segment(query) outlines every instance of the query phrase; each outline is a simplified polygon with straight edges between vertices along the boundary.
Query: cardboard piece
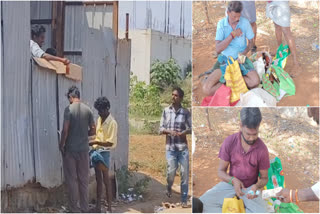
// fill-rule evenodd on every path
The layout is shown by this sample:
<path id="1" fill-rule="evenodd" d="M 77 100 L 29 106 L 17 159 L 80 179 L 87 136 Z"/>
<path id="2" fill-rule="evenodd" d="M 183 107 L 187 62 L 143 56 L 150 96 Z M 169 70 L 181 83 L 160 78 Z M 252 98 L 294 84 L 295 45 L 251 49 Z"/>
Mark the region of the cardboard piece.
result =
<path id="1" fill-rule="evenodd" d="M 68 66 L 69 66 L 69 74 L 64 75 L 68 78 L 78 81 L 82 81 L 82 67 L 78 65 L 70 63 Z"/>
<path id="2" fill-rule="evenodd" d="M 66 64 L 65 66 L 62 62 L 50 60 L 49 62 L 56 68 L 56 73 L 59 74 L 66 74 Z"/>
<path id="3" fill-rule="evenodd" d="M 46 59 L 33 57 L 33 58 L 37 65 L 39 65 L 41 67 L 47 68 L 54 71 L 56 70 L 55 66 L 53 65 L 48 61 Z"/>
<path id="4" fill-rule="evenodd" d="M 62 62 L 56 61 L 47 61 L 46 59 L 33 57 L 34 60 L 38 66 L 50 69 L 50 70 L 54 71 L 58 74 L 62 74 L 66 76 L 67 78 L 72 79 L 78 81 L 82 81 L 82 67 L 78 65 L 74 64 L 71 63 L 66 66 Z M 67 71 L 68 69 L 68 73 Z"/>

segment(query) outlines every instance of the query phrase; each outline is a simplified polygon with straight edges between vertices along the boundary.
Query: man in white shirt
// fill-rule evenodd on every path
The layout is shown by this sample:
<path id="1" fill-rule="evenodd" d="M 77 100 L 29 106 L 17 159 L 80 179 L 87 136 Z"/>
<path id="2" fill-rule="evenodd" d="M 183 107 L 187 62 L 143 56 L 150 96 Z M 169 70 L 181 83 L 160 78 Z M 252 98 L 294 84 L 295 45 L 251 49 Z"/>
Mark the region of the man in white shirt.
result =
<path id="1" fill-rule="evenodd" d="M 50 60 L 59 61 L 65 64 L 69 64 L 70 62 L 68 59 L 55 56 L 52 55 L 48 53 L 45 53 L 41 48 L 42 44 L 43 45 L 45 38 L 45 33 L 46 31 L 44 27 L 40 25 L 36 25 L 32 27 L 31 32 L 30 48 L 31 54 L 32 57 L 45 58 L 43 59 Z"/>

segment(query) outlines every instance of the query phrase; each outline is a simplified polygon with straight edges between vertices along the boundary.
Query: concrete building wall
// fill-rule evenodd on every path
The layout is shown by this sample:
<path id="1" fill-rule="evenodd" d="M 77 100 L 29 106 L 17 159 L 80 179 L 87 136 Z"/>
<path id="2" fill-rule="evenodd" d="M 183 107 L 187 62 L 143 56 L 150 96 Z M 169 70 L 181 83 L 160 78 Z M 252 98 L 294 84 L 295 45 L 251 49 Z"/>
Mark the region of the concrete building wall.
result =
<path id="1" fill-rule="evenodd" d="M 170 59 L 170 58 L 174 58 L 181 69 L 183 71 L 191 60 L 191 39 L 184 38 L 171 35 L 165 34 L 161 32 L 148 29 L 138 30 L 129 31 L 129 38 L 132 42 L 131 55 L 131 72 L 138 77 L 138 80 L 145 81 L 148 85 L 150 82 L 150 73 L 151 65 L 157 58 L 161 61 L 166 61 Z M 125 38 L 125 31 L 119 31 L 119 38 Z"/>
<path id="2" fill-rule="evenodd" d="M 192 61 L 191 60 L 191 40 L 189 39 L 184 38 L 166 34 L 156 31 L 152 31 L 152 37 L 151 35 L 152 40 L 151 47 L 151 63 L 153 63 L 157 58 L 161 61 L 166 61 L 170 59 L 170 58 L 174 58 L 180 67 L 182 71 L 187 67 L 188 62 Z"/>
<path id="3" fill-rule="evenodd" d="M 136 75 L 139 81 L 145 81 L 148 85 L 150 81 L 150 72 L 146 71 L 150 71 L 151 65 L 150 57 L 151 45 L 151 31 L 152 30 L 148 29 L 146 30 L 140 30 L 130 31 L 129 34 L 129 39 L 131 39 L 131 46 L 132 44 L 131 51 L 131 72 L 135 75 Z M 119 31 L 119 38 L 125 38 L 125 32 L 123 31 Z"/>

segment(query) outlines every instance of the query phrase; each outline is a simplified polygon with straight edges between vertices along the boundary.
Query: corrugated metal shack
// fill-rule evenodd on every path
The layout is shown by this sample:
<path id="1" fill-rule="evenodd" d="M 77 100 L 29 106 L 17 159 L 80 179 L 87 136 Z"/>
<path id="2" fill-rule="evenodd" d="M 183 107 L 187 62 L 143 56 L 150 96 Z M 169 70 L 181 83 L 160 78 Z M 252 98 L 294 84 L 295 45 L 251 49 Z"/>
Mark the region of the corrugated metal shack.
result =
<path id="1" fill-rule="evenodd" d="M 118 146 L 112 154 L 112 170 L 128 164 L 128 146 L 129 136 L 128 113 L 131 45 L 128 39 L 119 40 L 114 38 L 118 33 L 118 2 L 83 3 L 79 2 L 1 2 L 1 38 L 2 48 L 1 52 L 2 88 L 1 103 L 2 107 L 1 172 L 1 191 L 4 192 L 18 187 L 22 187 L 29 183 L 40 183 L 42 187 L 51 188 L 61 185 L 63 181 L 61 156 L 58 147 L 58 131 L 62 126 L 64 108 L 69 104 L 65 94 L 70 85 L 77 85 L 81 90 L 81 99 L 91 107 L 97 119 L 97 113 L 93 106 L 95 99 L 100 96 L 107 96 L 111 104 L 111 112 L 118 123 Z M 83 67 L 83 82 L 76 82 L 63 76 L 34 64 L 30 59 L 30 32 L 32 24 L 43 24 L 46 28 L 46 43 L 44 49 L 48 47 L 55 47 L 59 55 L 63 55 L 68 58 L 74 63 Z"/>

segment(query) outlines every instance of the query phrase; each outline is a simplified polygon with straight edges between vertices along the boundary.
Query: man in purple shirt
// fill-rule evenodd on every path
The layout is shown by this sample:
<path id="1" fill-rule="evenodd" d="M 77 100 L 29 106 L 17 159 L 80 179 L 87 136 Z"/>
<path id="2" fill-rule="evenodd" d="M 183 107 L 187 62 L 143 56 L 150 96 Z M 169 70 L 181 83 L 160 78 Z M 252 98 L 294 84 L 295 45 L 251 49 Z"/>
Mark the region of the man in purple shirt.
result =
<path id="1" fill-rule="evenodd" d="M 236 195 L 243 200 L 245 206 L 246 212 L 263 213 L 267 213 L 266 202 L 261 198 L 261 194 L 255 194 L 257 190 L 261 190 L 268 182 L 268 170 L 270 166 L 269 155 L 267 147 L 258 136 L 260 123 L 262 118 L 259 108 L 242 108 L 240 114 L 240 132 L 234 134 L 226 138 L 220 149 L 219 156 L 220 160 L 219 164 L 218 175 L 222 181 L 204 194 L 200 198 L 203 204 L 203 211 L 207 213 L 221 213 L 224 198 L 232 198 Z M 230 165 L 229 173 L 226 171 Z"/>

